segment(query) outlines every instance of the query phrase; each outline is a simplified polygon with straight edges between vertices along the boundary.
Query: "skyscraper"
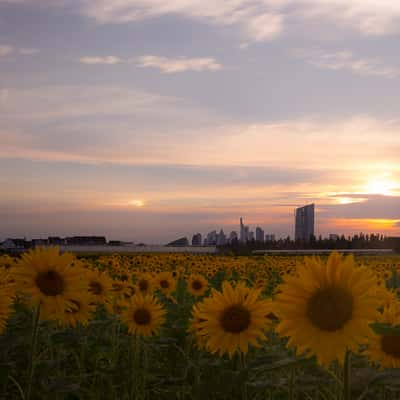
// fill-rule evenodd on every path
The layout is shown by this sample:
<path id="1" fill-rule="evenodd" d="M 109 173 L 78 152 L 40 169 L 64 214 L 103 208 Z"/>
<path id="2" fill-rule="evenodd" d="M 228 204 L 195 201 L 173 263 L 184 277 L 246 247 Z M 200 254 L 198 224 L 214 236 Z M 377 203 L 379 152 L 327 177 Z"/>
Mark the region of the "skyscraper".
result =
<path id="1" fill-rule="evenodd" d="M 223 230 L 224 229 L 221 229 L 217 237 L 217 244 L 218 246 L 222 246 L 226 244 L 226 236 Z"/>
<path id="2" fill-rule="evenodd" d="M 307 242 L 310 241 L 310 237 L 314 235 L 314 212 L 315 208 L 314 204 L 310 204 L 303 207 L 297 208 L 295 212 L 295 240 L 302 240 Z"/>
<path id="3" fill-rule="evenodd" d="M 192 240 L 192 246 L 201 246 L 202 244 L 202 235 L 199 233 L 197 233 L 193 235 Z"/>
<path id="4" fill-rule="evenodd" d="M 256 241 L 259 242 L 264 242 L 264 230 L 261 228 L 260 227 L 256 227 Z"/>

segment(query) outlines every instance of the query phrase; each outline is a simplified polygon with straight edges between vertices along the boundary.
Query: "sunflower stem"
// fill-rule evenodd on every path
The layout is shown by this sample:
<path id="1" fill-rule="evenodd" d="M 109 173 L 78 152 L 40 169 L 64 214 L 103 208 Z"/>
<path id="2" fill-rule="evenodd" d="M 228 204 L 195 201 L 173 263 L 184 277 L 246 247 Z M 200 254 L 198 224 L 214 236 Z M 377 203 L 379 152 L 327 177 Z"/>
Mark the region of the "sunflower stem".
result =
<path id="1" fill-rule="evenodd" d="M 30 400 L 31 396 L 35 365 L 36 357 L 36 353 L 38 334 L 39 328 L 40 306 L 40 302 L 37 306 L 35 311 L 33 315 L 33 325 L 31 343 L 31 348 L 29 364 L 28 371 L 28 382 L 27 386 L 25 399 Z"/>
<path id="2" fill-rule="evenodd" d="M 240 352 L 239 360 L 240 362 L 240 371 L 243 372 L 246 367 L 246 358 L 245 354 L 242 352 Z M 246 400 L 248 399 L 247 392 L 246 380 L 242 380 L 241 386 L 242 396 L 242 400 Z"/>
<path id="3" fill-rule="evenodd" d="M 351 352 L 347 349 L 344 362 L 343 373 L 343 400 L 351 400 Z"/>

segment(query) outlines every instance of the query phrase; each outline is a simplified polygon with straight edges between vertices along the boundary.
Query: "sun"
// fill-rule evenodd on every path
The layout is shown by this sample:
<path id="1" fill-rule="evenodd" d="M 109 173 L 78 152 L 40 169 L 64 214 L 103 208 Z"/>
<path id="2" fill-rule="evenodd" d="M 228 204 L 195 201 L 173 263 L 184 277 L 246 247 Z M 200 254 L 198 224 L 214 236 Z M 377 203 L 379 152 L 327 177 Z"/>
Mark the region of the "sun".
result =
<path id="1" fill-rule="evenodd" d="M 145 203 L 143 200 L 138 199 L 134 199 L 129 202 L 129 206 L 130 205 L 140 208 L 144 207 Z"/>
<path id="2" fill-rule="evenodd" d="M 365 188 L 366 193 L 371 194 L 378 194 L 388 196 L 394 195 L 396 192 L 396 190 L 400 185 L 396 182 L 390 178 L 386 177 L 377 177 L 370 180 L 366 183 Z"/>

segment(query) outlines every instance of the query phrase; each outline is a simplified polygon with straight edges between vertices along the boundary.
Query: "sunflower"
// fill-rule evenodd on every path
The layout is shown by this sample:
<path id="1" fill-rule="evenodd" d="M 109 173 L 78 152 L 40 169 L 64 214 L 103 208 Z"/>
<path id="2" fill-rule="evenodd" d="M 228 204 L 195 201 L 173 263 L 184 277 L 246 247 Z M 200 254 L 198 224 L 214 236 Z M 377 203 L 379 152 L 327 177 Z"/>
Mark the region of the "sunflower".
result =
<path id="1" fill-rule="evenodd" d="M 191 274 L 188 280 L 188 291 L 194 296 L 201 296 L 207 291 L 208 287 L 208 282 L 202 275 L 198 274 Z"/>
<path id="2" fill-rule="evenodd" d="M 11 313 L 14 295 L 14 291 L 12 285 L 2 284 L 0 287 L 0 334 L 3 333 L 7 325 L 7 321 Z"/>
<path id="3" fill-rule="evenodd" d="M 66 253 L 60 255 L 58 247 L 36 247 L 35 249 L 23 254 L 13 274 L 18 288 L 27 298 L 28 303 L 32 306 L 40 305 L 40 314 L 42 319 L 51 318 L 63 315 L 64 311 L 73 305 L 72 300 L 79 301 L 87 291 L 87 281 L 81 268 L 72 265 L 75 259 L 72 254 Z"/>
<path id="4" fill-rule="evenodd" d="M 115 278 L 112 282 L 111 292 L 115 298 L 119 298 L 125 296 L 130 296 L 131 294 L 132 289 L 132 285 L 129 281 L 119 280 L 115 280 Z"/>
<path id="5" fill-rule="evenodd" d="M 160 291 L 166 295 L 171 295 L 175 290 L 177 285 L 176 281 L 173 277 L 172 273 L 167 271 L 166 271 L 159 273 L 156 277 L 157 287 Z"/>
<path id="6" fill-rule="evenodd" d="M 153 276 L 149 273 L 142 273 L 138 275 L 136 282 L 136 286 L 137 288 L 143 296 L 150 295 L 153 293 L 154 285 Z"/>
<path id="7" fill-rule="evenodd" d="M 377 334 L 372 332 L 368 339 L 368 346 L 365 353 L 374 362 L 380 365 L 381 368 L 400 368 L 400 336 L 392 335 Z M 383 309 L 383 313 L 379 315 L 377 322 L 399 327 L 400 323 L 400 308 L 399 304 L 394 304 Z"/>
<path id="8" fill-rule="evenodd" d="M 222 293 L 213 289 L 211 297 L 207 298 L 201 303 L 197 304 L 192 311 L 192 324 L 190 330 L 195 332 L 200 344 L 198 345 L 203 346 L 212 353 L 218 353 L 221 355 L 228 353 L 231 358 L 238 349 L 243 353 L 247 353 L 249 344 L 255 346 L 259 346 L 259 341 L 265 339 L 265 330 L 269 327 L 269 322 L 266 317 L 270 311 L 266 301 L 258 299 L 260 292 L 259 290 L 247 288 L 242 283 L 233 288 L 229 282 L 225 281 L 222 286 Z"/>
<path id="9" fill-rule="evenodd" d="M 369 323 L 375 320 L 380 302 L 380 298 L 375 277 L 372 272 L 363 267 L 356 267 L 352 255 L 345 258 L 334 251 L 329 257 L 326 266 L 319 258 L 311 257 L 305 257 L 303 266 L 299 266 L 296 276 L 287 277 L 285 282 L 278 287 L 279 292 L 274 301 L 274 312 L 280 320 L 277 331 L 280 335 L 290 337 L 287 345 L 297 347 L 298 352 L 316 356 L 320 363 L 327 366 L 336 358 L 342 363 L 347 349 L 355 349 L 369 333 Z"/>
<path id="10" fill-rule="evenodd" d="M 94 301 L 98 303 L 105 303 L 110 300 L 113 281 L 107 274 L 98 270 L 93 270 L 87 269 L 86 273 L 88 280 L 88 290 L 93 296 Z"/>
<path id="11" fill-rule="evenodd" d="M 161 305 L 151 296 L 143 296 L 139 294 L 133 297 L 121 314 L 121 319 L 128 327 L 129 332 L 132 334 L 144 336 L 149 336 L 154 334 L 159 330 L 165 319 L 165 311 Z"/>
<path id="12" fill-rule="evenodd" d="M 61 326 L 68 326 L 75 327 L 79 324 L 86 326 L 93 315 L 96 309 L 93 299 L 91 299 L 91 296 L 87 295 L 86 298 L 78 300 L 71 300 L 71 305 L 68 309 L 64 310 L 64 314 L 58 316 L 57 320 Z"/>

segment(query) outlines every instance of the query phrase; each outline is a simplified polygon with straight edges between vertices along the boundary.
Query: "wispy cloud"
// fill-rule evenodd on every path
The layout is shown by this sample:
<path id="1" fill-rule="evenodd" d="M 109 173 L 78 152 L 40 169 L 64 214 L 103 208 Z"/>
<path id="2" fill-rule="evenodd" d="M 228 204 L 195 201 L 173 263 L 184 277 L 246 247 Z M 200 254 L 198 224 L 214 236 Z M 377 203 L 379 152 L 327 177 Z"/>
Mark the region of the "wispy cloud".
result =
<path id="1" fill-rule="evenodd" d="M 400 3 L 396 0 L 385 0 L 379 1 L 365 0 L 264 0 L 259 2 L 250 0 L 216 0 L 212 2 L 192 0 L 187 1 L 175 0 L 94 0 L 88 1 L 81 1 L 81 12 L 101 23 L 124 23 L 162 15 L 175 14 L 207 21 L 214 24 L 223 25 L 236 25 L 240 27 L 249 40 L 267 40 L 277 36 L 283 31 L 284 23 L 288 21 L 286 28 L 290 26 L 293 20 L 305 22 L 310 19 L 321 21 L 328 21 L 331 25 L 343 27 L 357 31 L 364 35 L 384 35 L 399 31 Z"/>
<path id="2" fill-rule="evenodd" d="M 379 76 L 387 78 L 394 78 L 400 76 L 400 67 L 396 67 L 388 66 L 378 59 L 362 58 L 358 57 L 348 50 L 330 51 L 316 48 L 304 49 L 296 49 L 292 51 L 293 55 L 304 60 L 308 63 L 318 68 L 337 71 L 338 70 L 346 70 L 358 75 L 367 76 Z"/>
<path id="3" fill-rule="evenodd" d="M 113 65 L 118 64 L 122 62 L 122 59 L 116 56 L 105 56 L 101 57 L 97 56 L 84 56 L 79 59 L 80 63 L 85 64 L 100 64 Z"/>
<path id="4" fill-rule="evenodd" d="M 245 26 L 246 31 L 251 39 L 255 41 L 263 41 L 273 39 L 280 35 L 283 30 L 283 22 L 284 18 L 282 14 L 266 13 L 259 15 L 255 16 L 249 19 Z"/>
<path id="5" fill-rule="evenodd" d="M 214 58 L 185 58 L 187 57 L 173 58 L 162 57 L 151 55 L 147 55 L 139 57 L 135 60 L 139 66 L 144 67 L 156 68 L 160 70 L 165 73 L 173 73 L 189 71 L 194 71 L 198 72 L 203 71 L 216 71 L 222 69 L 222 65 L 217 62 Z"/>
<path id="6" fill-rule="evenodd" d="M 42 0 L 38 3 L 72 10 L 103 24 L 114 24 L 127 23 L 167 15 L 177 15 L 220 26 L 232 26 L 239 29 L 246 40 L 253 41 L 270 40 L 279 36 L 283 31 L 295 30 L 299 24 L 307 28 L 310 22 L 317 22 L 322 30 L 334 31 L 342 36 L 344 30 L 350 30 L 366 36 L 378 36 L 392 34 L 400 31 L 400 2 L 396 0 L 280 0 L 218 0 L 210 1 L 186 0 L 76 0 L 71 8 L 67 1 L 57 2 L 50 0 Z M 30 0 L 0 0 L 0 4 L 4 2 L 14 4 L 31 4 Z"/>
<path id="7" fill-rule="evenodd" d="M 13 52 L 13 47 L 8 45 L 0 45 L 0 57 L 3 56 L 5 56 Z"/>
<path id="8" fill-rule="evenodd" d="M 398 170 L 398 150 L 400 146 L 400 121 L 374 117 L 365 115 L 333 119 L 308 117 L 275 121 L 235 121 L 212 110 L 205 109 L 179 98 L 164 96 L 140 90 L 117 87 L 94 87 L 82 85 L 69 87 L 49 87 L 26 89 L 5 89 L 1 90 L 0 156 L 60 160 L 80 160 L 84 162 L 145 163 L 194 164 L 198 165 L 281 166 L 283 159 L 286 166 L 293 167 L 301 165 L 305 168 L 335 168 L 339 165 L 353 171 L 359 170 L 361 177 L 374 172 L 380 166 Z"/>
<path id="9" fill-rule="evenodd" d="M 35 48 L 21 48 L 17 51 L 22 55 L 34 55 L 39 53 L 40 51 L 39 49 Z"/>
<path id="10" fill-rule="evenodd" d="M 37 54 L 41 51 L 40 50 L 36 48 L 15 48 L 14 46 L 8 45 L 0 45 L 0 57 L 9 55 L 13 53 L 16 53 L 20 55 L 33 55 Z"/>

